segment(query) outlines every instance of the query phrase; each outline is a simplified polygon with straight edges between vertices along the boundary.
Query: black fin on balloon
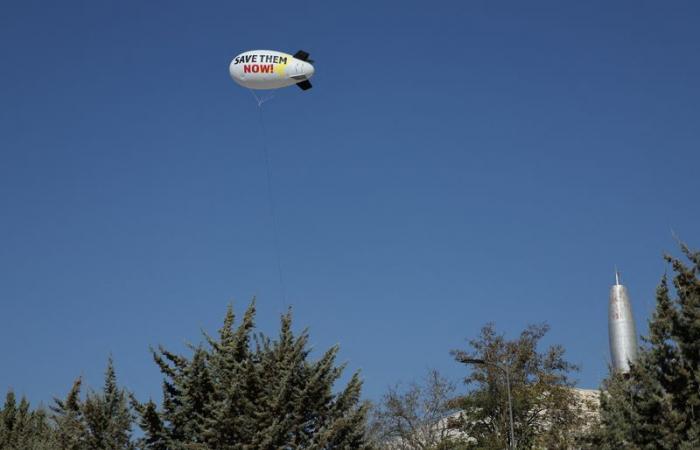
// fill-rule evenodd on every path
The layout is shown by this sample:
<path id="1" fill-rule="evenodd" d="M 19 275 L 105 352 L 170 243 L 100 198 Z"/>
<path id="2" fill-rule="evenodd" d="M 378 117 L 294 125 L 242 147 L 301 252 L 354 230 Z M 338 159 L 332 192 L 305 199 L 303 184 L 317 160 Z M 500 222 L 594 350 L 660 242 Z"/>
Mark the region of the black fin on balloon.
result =
<path id="1" fill-rule="evenodd" d="M 298 50 L 293 56 L 293 58 L 303 61 L 305 61 L 309 62 L 309 56 L 310 56 L 308 52 L 302 50 Z"/>
<path id="2" fill-rule="evenodd" d="M 305 90 L 312 88 L 312 84 L 307 80 L 297 83 L 297 85 L 300 89 Z"/>

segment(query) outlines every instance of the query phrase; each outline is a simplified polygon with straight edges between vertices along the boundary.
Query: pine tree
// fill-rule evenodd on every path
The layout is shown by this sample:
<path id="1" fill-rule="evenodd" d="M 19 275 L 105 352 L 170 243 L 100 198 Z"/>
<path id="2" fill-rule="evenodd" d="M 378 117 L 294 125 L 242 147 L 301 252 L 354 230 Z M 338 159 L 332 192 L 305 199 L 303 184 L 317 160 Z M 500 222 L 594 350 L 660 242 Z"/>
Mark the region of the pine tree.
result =
<path id="1" fill-rule="evenodd" d="M 74 383 L 65 400 L 54 399 L 55 406 L 50 407 L 54 413 L 53 419 L 56 427 L 56 438 L 57 448 L 61 450 L 88 450 L 86 443 L 87 431 L 83 415 L 81 404 L 80 394 L 82 382 L 82 378 L 77 378 Z"/>
<path id="2" fill-rule="evenodd" d="M 0 449 L 11 448 L 14 443 L 14 434 L 15 424 L 17 420 L 17 411 L 16 398 L 14 392 L 11 390 L 7 392 L 2 411 L 0 413 Z"/>
<path id="3" fill-rule="evenodd" d="M 126 392 L 118 386 L 112 358 L 110 356 L 105 374 L 105 380 L 102 392 L 95 392 L 89 393 L 82 406 L 86 429 L 86 442 L 89 448 L 97 450 L 129 450 L 134 448 L 131 438 L 131 426 L 133 419 Z"/>
<path id="4" fill-rule="evenodd" d="M 682 251 L 692 265 L 686 266 L 681 260 L 668 256 L 664 257 L 675 273 L 672 293 L 667 276 L 663 277 L 656 293 L 656 309 L 649 323 L 649 336 L 645 338 L 637 360 L 626 375 L 613 373 L 604 381 L 601 399 L 601 416 L 600 425 L 591 436 L 592 445 L 603 448 L 633 447 L 655 449 L 700 449 L 700 278 L 700 252 L 693 252 L 686 245 L 681 245 Z"/>
<path id="5" fill-rule="evenodd" d="M 140 444 L 146 449 L 214 449 L 218 450 L 288 448 L 322 450 L 367 448 L 365 441 L 366 406 L 360 403 L 361 380 L 356 373 L 342 391 L 334 394 L 333 387 L 345 367 L 335 365 L 338 347 L 331 348 L 317 361 L 309 361 L 308 336 L 306 330 L 296 337 L 292 331 L 291 312 L 282 317 L 279 337 L 275 341 L 261 334 L 254 335 L 255 302 L 246 311 L 239 325 L 234 328 L 235 316 L 231 307 L 227 310 L 222 327 L 216 337 L 205 335 L 206 347 L 194 347 L 192 357 L 177 355 L 162 348 L 153 353 L 154 359 L 164 376 L 162 409 L 158 411 L 153 402 L 137 405 L 139 420 L 145 434 Z"/>
<path id="6" fill-rule="evenodd" d="M 167 437 L 163 422 L 157 410 L 157 405 L 151 400 L 142 405 L 134 399 L 132 403 L 137 412 L 138 424 L 144 432 L 144 437 L 139 440 L 139 446 L 144 450 L 167 450 Z"/>
<path id="7" fill-rule="evenodd" d="M 55 405 L 51 407 L 55 426 L 56 448 L 63 450 L 131 450 L 136 447 L 131 439 L 131 427 L 134 420 L 127 392 L 118 386 L 113 362 L 110 356 L 105 374 L 104 388 L 99 392 L 89 392 L 84 400 L 81 399 L 82 379 L 78 377 L 65 400 L 55 399 Z"/>
<path id="8" fill-rule="evenodd" d="M 20 448 L 20 446 L 30 441 L 31 437 L 30 432 L 32 418 L 29 403 L 24 396 L 22 397 L 18 407 L 13 432 L 14 436 L 12 440 L 15 447 Z"/>
<path id="9" fill-rule="evenodd" d="M 256 403 L 264 400 L 259 370 L 250 348 L 251 334 L 254 328 L 255 307 L 253 302 L 247 310 L 240 325 L 234 330 L 235 316 L 231 305 L 228 307 L 218 340 L 206 335 L 210 347 L 209 358 L 209 368 L 213 384 L 218 388 L 211 392 L 209 414 L 206 418 L 207 428 L 204 437 L 209 444 L 218 444 L 242 442 L 256 430 L 256 425 L 265 420 L 263 416 L 256 416 Z"/>
<path id="10" fill-rule="evenodd" d="M 49 417 L 43 407 L 32 411 L 31 426 L 24 440 L 18 442 L 18 449 L 33 450 L 55 450 L 57 447 L 55 440 L 55 432 L 49 421 Z"/>
<path id="11" fill-rule="evenodd" d="M 14 393 L 10 390 L 6 396 L 6 401 L 0 413 L 0 450 L 47 450 L 56 448 L 53 441 L 53 430 L 49 425 L 47 416 L 43 409 L 32 410 L 30 404 L 24 396 L 17 405 Z"/>

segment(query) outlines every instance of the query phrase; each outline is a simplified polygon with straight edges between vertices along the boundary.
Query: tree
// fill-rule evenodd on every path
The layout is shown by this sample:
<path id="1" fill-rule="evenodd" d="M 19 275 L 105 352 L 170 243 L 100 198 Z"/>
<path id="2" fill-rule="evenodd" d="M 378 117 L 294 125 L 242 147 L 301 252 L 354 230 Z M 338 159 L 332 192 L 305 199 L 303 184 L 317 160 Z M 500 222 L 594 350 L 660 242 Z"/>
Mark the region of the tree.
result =
<path id="1" fill-rule="evenodd" d="M 153 352 L 154 360 L 164 376 L 162 409 L 158 410 L 153 402 L 138 404 L 139 422 L 144 430 L 142 448 L 155 450 L 172 449 L 267 449 L 271 448 L 326 449 L 367 448 L 365 433 L 367 405 L 360 403 L 361 380 L 356 372 L 342 391 L 334 393 L 333 387 L 345 368 L 334 364 L 339 347 L 332 347 L 316 361 L 310 361 L 307 330 L 296 337 L 291 328 L 291 312 L 282 316 L 279 336 L 275 341 L 261 334 L 253 335 L 255 307 L 252 301 L 239 325 L 234 328 L 235 316 L 230 305 L 217 338 L 205 334 L 206 346 L 193 347 L 192 357 L 175 354 L 162 347 Z"/>
<path id="2" fill-rule="evenodd" d="M 637 361 L 632 364 L 628 374 L 612 373 L 603 383 L 600 424 L 591 435 L 591 445 L 600 448 L 696 449 L 700 447 L 700 278 L 700 252 L 691 251 L 686 245 L 681 244 L 682 251 L 691 264 L 687 266 L 680 260 L 667 255 L 665 258 L 675 273 L 672 290 L 669 285 L 668 277 L 664 275 L 656 293 L 656 309 L 649 323 L 649 336 L 643 338 Z"/>
<path id="3" fill-rule="evenodd" d="M 104 385 L 102 392 L 90 392 L 82 405 L 86 428 L 86 442 L 88 447 L 92 449 L 119 450 L 130 450 L 134 448 L 131 438 L 131 428 L 133 417 L 126 391 L 118 387 L 112 359 L 110 356 L 106 371 Z"/>
<path id="4" fill-rule="evenodd" d="M 13 391 L 11 389 L 6 395 L 5 403 L 4 403 L 3 408 L 0 412 L 0 448 L 10 448 L 14 445 L 16 424 L 17 420 L 17 410 L 16 397 Z"/>
<path id="5" fill-rule="evenodd" d="M 455 395 L 456 386 L 435 370 L 429 370 L 422 385 L 413 381 L 403 390 L 398 385 L 390 388 L 374 411 L 372 425 L 374 438 L 382 448 L 397 450 L 433 450 L 441 448 L 457 449 L 462 443 L 452 426 L 453 415 L 457 412 L 451 402 Z"/>
<path id="6" fill-rule="evenodd" d="M 82 378 L 77 378 L 65 400 L 55 399 L 52 408 L 57 441 L 56 448 L 62 450 L 131 450 L 135 448 L 134 444 L 131 439 L 131 426 L 134 419 L 126 391 L 118 386 L 112 359 L 110 358 L 106 369 L 104 385 L 101 392 L 89 392 L 84 400 L 81 399 Z"/>
<path id="7" fill-rule="evenodd" d="M 53 440 L 53 431 L 49 425 L 46 414 L 43 409 L 32 410 L 28 401 L 23 397 L 17 405 L 14 392 L 9 391 L 6 396 L 5 404 L 0 411 L 0 450 L 47 450 L 55 448 Z"/>
<path id="8" fill-rule="evenodd" d="M 137 412 L 138 424 L 141 429 L 145 431 L 145 436 L 139 442 L 140 448 L 150 450 L 167 450 L 167 438 L 161 418 L 157 410 L 157 405 L 151 400 L 142 405 L 134 399 L 132 403 Z"/>
<path id="9" fill-rule="evenodd" d="M 65 400 L 58 399 L 54 399 L 54 405 L 50 408 L 54 412 L 53 419 L 55 423 L 57 447 L 62 450 L 87 450 L 86 441 L 86 436 L 87 432 L 84 420 L 80 396 L 82 382 L 82 378 L 77 378 L 74 382 Z"/>
<path id="10" fill-rule="evenodd" d="M 474 439 L 474 446 L 481 449 L 502 449 L 509 446 L 509 413 L 506 382 L 504 370 L 508 370 L 511 388 L 513 418 L 517 448 L 566 448 L 573 445 L 576 434 L 582 427 L 584 420 L 583 414 L 584 408 L 573 390 L 574 383 L 569 374 L 578 371 L 577 367 L 564 359 L 564 348 L 558 345 L 551 346 L 543 352 L 538 352 L 538 344 L 550 328 L 546 325 L 531 325 L 521 333 L 518 339 L 509 341 L 495 331 L 493 324 L 486 324 L 478 338 L 469 341 L 471 351 L 456 350 L 452 352 L 457 361 L 464 363 L 474 359 L 486 361 L 490 364 L 470 365 L 470 372 L 464 382 L 472 388 L 467 394 L 455 400 L 454 404 L 464 411 L 458 428 Z"/>

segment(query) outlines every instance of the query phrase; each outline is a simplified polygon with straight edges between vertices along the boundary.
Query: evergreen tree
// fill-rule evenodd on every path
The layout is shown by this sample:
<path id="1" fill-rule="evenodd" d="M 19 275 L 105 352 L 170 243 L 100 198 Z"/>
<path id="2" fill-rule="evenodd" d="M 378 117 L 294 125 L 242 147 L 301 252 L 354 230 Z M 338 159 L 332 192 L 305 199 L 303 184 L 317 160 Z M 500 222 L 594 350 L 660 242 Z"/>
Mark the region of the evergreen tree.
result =
<path id="1" fill-rule="evenodd" d="M 44 408 L 40 408 L 31 412 L 31 416 L 30 425 L 27 429 L 27 433 L 18 441 L 18 449 L 31 450 L 54 450 L 57 448 L 55 440 L 55 433 L 49 422 L 49 418 Z"/>
<path id="2" fill-rule="evenodd" d="M 631 447 L 649 449 L 700 449 L 700 278 L 700 252 L 694 252 L 684 245 L 680 246 L 691 265 L 687 266 L 680 260 L 669 256 L 665 257 L 675 273 L 673 280 L 674 293 L 670 288 L 667 275 L 663 277 L 656 294 L 656 309 L 649 323 L 649 336 L 643 339 L 645 344 L 640 348 L 638 359 L 631 367 L 629 374 L 612 373 L 603 383 L 600 424 L 591 435 L 591 445 L 600 448 L 610 448 Z"/>
<path id="3" fill-rule="evenodd" d="M 89 392 L 85 400 L 81 400 L 81 391 L 82 379 L 78 377 L 65 400 L 55 399 L 52 407 L 56 438 L 56 448 L 62 450 L 133 450 L 135 446 L 131 439 L 131 426 L 134 419 L 128 400 L 127 392 L 118 386 L 112 359 L 110 358 L 106 369 L 103 389 L 99 392 Z"/>
<path id="4" fill-rule="evenodd" d="M 53 441 L 53 431 L 48 422 L 46 414 L 41 408 L 33 411 L 28 401 L 23 396 L 18 405 L 13 391 L 9 391 L 6 396 L 5 404 L 0 412 L 0 450 L 47 450 L 55 448 Z"/>
<path id="5" fill-rule="evenodd" d="M 344 367 L 335 364 L 338 347 L 331 348 L 316 361 L 309 361 L 308 332 L 295 336 L 291 328 L 291 312 L 282 317 L 279 337 L 274 341 L 261 334 L 253 335 L 255 306 L 252 302 L 239 325 L 234 327 L 235 318 L 232 308 L 228 308 L 223 325 L 216 337 L 205 335 L 207 346 L 194 348 L 191 358 L 174 354 L 161 347 L 153 356 L 164 377 L 162 409 L 158 411 L 152 401 L 137 406 L 140 424 L 144 430 L 142 448 L 155 450 L 174 449 L 214 449 L 219 450 L 288 448 L 322 450 L 367 448 L 365 436 L 366 405 L 360 403 L 361 380 L 356 373 L 341 392 L 334 393 L 333 386 L 341 375 Z"/>
<path id="6" fill-rule="evenodd" d="M 139 440 L 139 447 L 145 450 L 167 450 L 167 436 L 163 422 L 157 410 L 157 405 L 151 400 L 144 404 L 140 404 L 138 401 L 134 400 L 132 402 L 137 413 L 139 427 L 144 431 L 144 437 Z"/>
<path id="7" fill-rule="evenodd" d="M 11 390 L 7 392 L 3 408 L 0 414 L 0 448 L 10 448 L 14 443 L 14 434 L 15 424 L 17 420 L 17 411 L 16 398 L 14 392 Z"/>
<path id="8" fill-rule="evenodd" d="M 127 393 L 122 389 L 118 387 L 112 359 L 110 356 L 106 370 L 104 386 L 102 392 L 95 392 L 89 393 L 82 406 L 86 429 L 86 442 L 89 448 L 93 449 L 116 450 L 129 450 L 134 448 L 131 438 L 131 425 L 133 420 L 132 413 L 127 400 Z"/>
<path id="9" fill-rule="evenodd" d="M 57 448 L 61 450 L 89 450 L 86 443 L 87 431 L 83 415 L 80 394 L 82 382 L 82 378 L 77 378 L 74 383 L 65 400 L 54 399 L 55 405 L 50 408 L 54 413 L 53 419 L 55 423 Z"/>

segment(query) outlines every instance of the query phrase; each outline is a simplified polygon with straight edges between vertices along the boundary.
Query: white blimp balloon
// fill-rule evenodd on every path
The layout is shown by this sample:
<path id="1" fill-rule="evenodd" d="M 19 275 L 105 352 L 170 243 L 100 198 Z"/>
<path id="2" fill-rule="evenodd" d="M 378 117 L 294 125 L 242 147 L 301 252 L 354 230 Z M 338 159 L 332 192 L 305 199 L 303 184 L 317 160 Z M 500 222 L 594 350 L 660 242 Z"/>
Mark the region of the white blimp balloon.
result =
<path id="1" fill-rule="evenodd" d="M 231 61 L 229 68 L 230 76 L 240 85 L 250 89 L 276 89 L 296 84 L 303 90 L 311 89 L 312 85 L 308 80 L 314 75 L 314 68 L 307 52 L 301 50 L 292 55 L 281 52 L 269 50 L 252 50 L 240 54 Z"/>

